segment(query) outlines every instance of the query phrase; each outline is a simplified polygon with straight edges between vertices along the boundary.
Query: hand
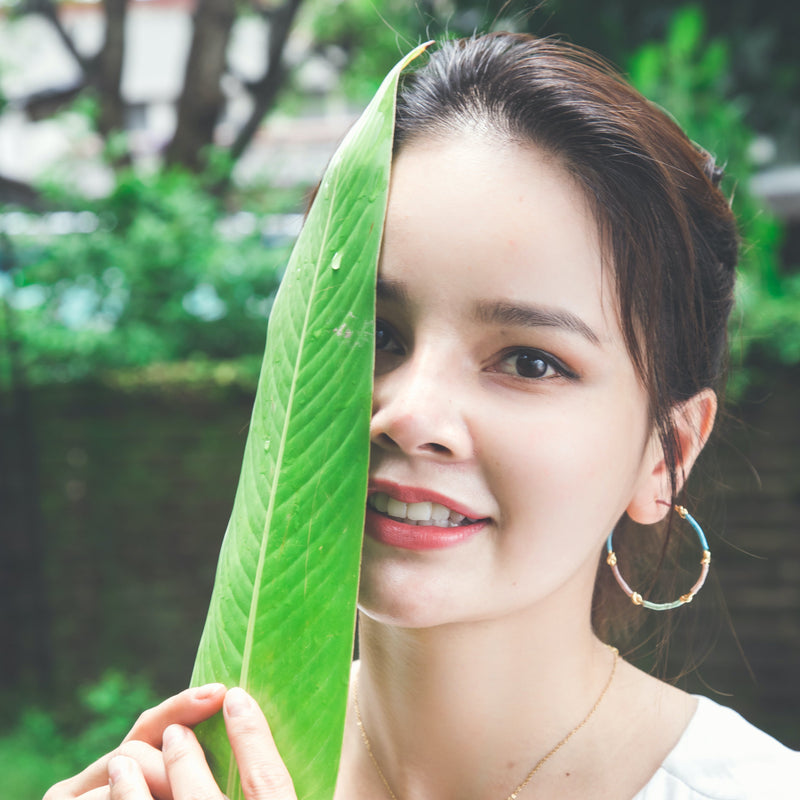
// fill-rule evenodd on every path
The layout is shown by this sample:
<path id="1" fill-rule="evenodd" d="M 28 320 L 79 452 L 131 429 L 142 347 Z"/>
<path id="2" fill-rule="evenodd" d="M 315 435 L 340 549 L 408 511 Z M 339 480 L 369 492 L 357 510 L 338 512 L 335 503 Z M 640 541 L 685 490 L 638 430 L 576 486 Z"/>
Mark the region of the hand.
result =
<path id="1" fill-rule="evenodd" d="M 250 800 L 297 800 L 288 772 L 279 756 L 266 721 L 256 703 L 242 689 L 232 689 L 226 695 L 221 685 L 187 691 L 144 713 L 118 749 L 100 759 L 79 775 L 56 785 L 45 795 L 44 800 L 183 800 L 221 800 L 225 797 L 212 778 L 199 744 L 187 725 L 194 725 L 216 712 L 224 700 L 225 724 L 239 768 L 245 799 Z"/>
<path id="2" fill-rule="evenodd" d="M 119 748 L 99 759 L 76 776 L 54 785 L 45 795 L 44 800 L 72 800 L 76 798 L 91 800 L 109 797 L 108 765 L 113 756 L 123 754 L 135 757 L 155 767 L 160 764 L 163 773 L 163 760 L 160 754 L 163 732 L 168 725 L 174 723 L 192 726 L 210 717 L 221 709 L 226 688 L 221 684 L 211 684 L 206 686 L 186 690 L 170 698 L 154 708 L 145 711 L 138 719 Z"/>

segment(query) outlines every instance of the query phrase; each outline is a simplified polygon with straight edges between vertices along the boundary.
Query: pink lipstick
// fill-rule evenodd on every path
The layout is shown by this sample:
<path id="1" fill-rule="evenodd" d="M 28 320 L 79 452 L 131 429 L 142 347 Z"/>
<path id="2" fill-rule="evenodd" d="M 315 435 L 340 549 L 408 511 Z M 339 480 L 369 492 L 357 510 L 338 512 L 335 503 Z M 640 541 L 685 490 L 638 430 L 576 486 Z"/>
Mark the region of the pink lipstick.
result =
<path id="1" fill-rule="evenodd" d="M 374 539 L 387 545 L 412 550 L 442 549 L 462 543 L 482 530 L 489 522 L 488 518 L 481 518 L 480 514 L 443 495 L 424 489 L 403 486 L 385 481 L 374 480 L 370 482 L 366 518 L 366 533 Z"/>

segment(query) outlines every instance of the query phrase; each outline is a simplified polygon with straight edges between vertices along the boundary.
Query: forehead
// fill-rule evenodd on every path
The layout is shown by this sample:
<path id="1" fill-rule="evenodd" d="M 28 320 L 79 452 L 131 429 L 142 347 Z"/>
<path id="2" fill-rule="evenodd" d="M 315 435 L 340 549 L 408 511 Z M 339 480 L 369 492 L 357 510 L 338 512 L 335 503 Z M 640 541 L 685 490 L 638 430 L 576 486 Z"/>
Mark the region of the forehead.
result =
<path id="1" fill-rule="evenodd" d="M 409 142 L 395 158 L 386 224 L 381 271 L 383 279 L 426 283 L 426 291 L 449 292 L 454 298 L 463 293 L 564 306 L 585 317 L 588 325 L 617 336 L 618 328 L 613 281 L 605 280 L 599 233 L 593 214 L 583 193 L 557 159 L 532 146 L 515 143 L 479 133 L 464 132 L 449 138 Z"/>

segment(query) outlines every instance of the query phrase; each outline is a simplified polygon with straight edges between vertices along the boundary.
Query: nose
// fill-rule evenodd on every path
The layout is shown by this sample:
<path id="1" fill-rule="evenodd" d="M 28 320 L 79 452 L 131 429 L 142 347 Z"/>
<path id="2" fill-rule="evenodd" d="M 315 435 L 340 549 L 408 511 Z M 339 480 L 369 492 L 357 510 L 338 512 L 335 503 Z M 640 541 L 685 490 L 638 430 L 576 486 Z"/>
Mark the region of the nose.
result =
<path id="1" fill-rule="evenodd" d="M 373 413 L 370 430 L 372 444 L 385 450 L 401 452 L 407 455 L 421 456 L 447 462 L 456 462 L 469 459 L 474 453 L 473 441 L 463 411 L 463 393 L 459 393 L 459 385 L 450 366 L 452 362 L 444 353 L 420 352 L 410 356 L 399 366 L 385 374 L 376 376 L 373 397 Z"/>

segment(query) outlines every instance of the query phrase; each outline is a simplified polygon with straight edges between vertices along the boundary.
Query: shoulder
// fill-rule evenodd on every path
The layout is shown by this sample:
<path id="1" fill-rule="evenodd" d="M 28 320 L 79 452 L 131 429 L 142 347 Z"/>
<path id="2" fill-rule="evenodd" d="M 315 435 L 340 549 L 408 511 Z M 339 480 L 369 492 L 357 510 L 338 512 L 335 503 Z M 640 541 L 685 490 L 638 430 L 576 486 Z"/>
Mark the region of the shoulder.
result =
<path id="1" fill-rule="evenodd" d="M 704 697 L 699 697 L 697 710 L 677 744 L 642 791 L 633 800 L 786 800 L 797 795 L 797 788 L 800 783 L 800 753 L 792 751 L 742 718 L 739 714 Z"/>

